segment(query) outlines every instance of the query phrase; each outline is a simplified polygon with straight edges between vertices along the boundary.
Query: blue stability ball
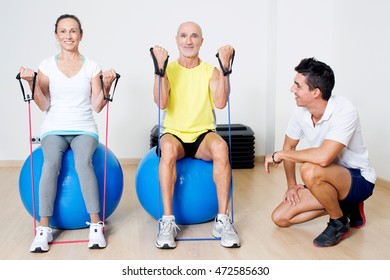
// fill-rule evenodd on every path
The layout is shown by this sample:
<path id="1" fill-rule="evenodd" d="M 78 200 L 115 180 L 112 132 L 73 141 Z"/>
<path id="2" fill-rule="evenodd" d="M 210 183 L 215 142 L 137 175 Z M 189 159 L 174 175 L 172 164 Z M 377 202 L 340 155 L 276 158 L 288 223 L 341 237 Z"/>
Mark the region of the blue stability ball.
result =
<path id="1" fill-rule="evenodd" d="M 77 229 L 87 227 L 86 222 L 90 221 L 90 217 L 86 209 L 84 200 L 81 192 L 79 180 L 75 169 L 73 151 L 68 148 L 63 157 L 62 164 L 58 180 L 57 194 L 52 217 L 50 223 L 53 228 L 64 229 Z M 118 160 L 109 148 L 107 156 L 107 162 L 105 218 L 108 218 L 114 211 L 118 205 L 122 195 L 123 189 L 123 174 L 121 166 Z M 31 178 L 30 155 L 26 160 L 21 170 L 19 180 L 19 189 L 21 198 L 24 205 L 29 214 L 34 217 L 32 201 L 32 189 Z M 101 212 L 100 213 L 101 219 L 103 214 L 104 188 L 104 170 L 105 148 L 103 144 L 99 143 L 92 160 L 98 183 Z M 39 212 L 39 184 L 43 162 L 43 153 L 40 146 L 33 151 L 34 181 L 35 215 L 37 220 L 40 221 Z"/>
<path id="2" fill-rule="evenodd" d="M 211 220 L 218 214 L 218 204 L 215 184 L 212 175 L 213 164 L 202 160 L 187 158 L 177 161 L 177 178 L 175 186 L 173 201 L 173 212 L 177 224 L 194 224 L 206 222 Z M 153 147 L 141 161 L 138 167 L 136 175 L 136 192 L 139 200 L 144 209 L 155 219 L 159 219 L 163 214 L 163 206 L 161 196 L 161 192 L 158 177 L 158 168 L 159 160 L 156 154 L 156 147 Z"/>

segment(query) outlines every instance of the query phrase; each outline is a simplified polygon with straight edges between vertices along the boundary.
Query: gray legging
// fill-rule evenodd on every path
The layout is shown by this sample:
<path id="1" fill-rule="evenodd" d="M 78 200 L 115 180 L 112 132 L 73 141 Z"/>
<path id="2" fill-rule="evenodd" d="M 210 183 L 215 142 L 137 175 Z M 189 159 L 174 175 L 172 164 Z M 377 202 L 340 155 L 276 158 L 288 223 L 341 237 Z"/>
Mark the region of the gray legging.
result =
<path id="1" fill-rule="evenodd" d="M 53 211 L 57 190 L 57 182 L 61 166 L 62 158 L 66 150 L 70 147 L 73 151 L 75 163 L 75 167 L 80 183 L 82 193 L 88 213 L 93 214 L 100 212 L 99 195 L 98 186 L 92 163 L 92 157 L 98 144 L 95 138 L 89 135 L 50 135 L 43 138 L 41 145 L 43 152 L 44 160 L 39 188 L 39 213 L 41 217 L 49 217 L 53 215 Z"/>

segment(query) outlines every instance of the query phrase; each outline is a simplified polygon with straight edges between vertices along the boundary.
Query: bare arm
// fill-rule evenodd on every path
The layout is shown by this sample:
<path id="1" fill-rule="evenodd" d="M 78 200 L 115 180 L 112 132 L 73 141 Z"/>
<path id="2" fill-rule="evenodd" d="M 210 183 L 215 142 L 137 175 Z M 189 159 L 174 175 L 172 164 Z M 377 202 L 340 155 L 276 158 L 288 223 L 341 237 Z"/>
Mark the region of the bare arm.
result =
<path id="1" fill-rule="evenodd" d="M 282 151 L 275 152 L 273 155 L 266 155 L 265 162 L 265 169 L 269 174 L 269 166 L 272 162 L 277 167 L 279 163 L 284 162 L 284 166 L 287 183 L 287 190 L 282 201 L 288 201 L 289 203 L 294 205 L 299 202 L 298 189 L 303 188 L 303 185 L 297 184 L 295 171 L 296 163 L 301 163 L 308 162 L 322 166 L 327 166 L 334 162 L 345 146 L 338 142 L 330 140 L 324 140 L 320 147 L 307 149 L 296 151 L 295 149 L 300 140 L 291 139 L 286 135 Z"/>
<path id="2" fill-rule="evenodd" d="M 293 161 L 283 160 L 285 174 L 286 176 L 287 190 L 283 198 L 283 202 L 287 202 L 293 205 L 295 205 L 300 202 L 299 193 L 298 195 L 298 190 L 304 188 L 304 186 L 297 183 L 296 176 L 296 163 Z M 291 138 L 286 135 L 283 147 L 283 151 L 295 151 L 299 141 Z M 275 159 L 275 154 L 274 157 Z"/>
<path id="3" fill-rule="evenodd" d="M 100 80 L 100 77 L 102 74 L 101 70 L 96 76 L 92 78 L 91 83 L 92 92 L 91 93 L 91 101 L 93 110 L 98 113 L 102 110 L 107 102 L 104 98 Z"/>
<path id="4" fill-rule="evenodd" d="M 295 176 L 295 162 L 293 161 L 288 161 L 288 163 L 287 160 L 284 162 L 284 166 L 287 178 L 288 184 L 292 183 L 290 184 L 296 183 Z M 276 153 L 272 154 L 269 154 L 265 156 L 265 160 L 264 164 L 266 172 L 270 174 L 270 168 L 269 170 L 270 165 L 274 165 L 276 167 L 284 160 L 277 158 L 276 157 Z M 295 151 L 295 149 L 299 142 L 299 140 L 295 140 L 291 138 L 286 135 L 285 138 L 283 146 L 283 150 L 291 151 Z"/>
<path id="5" fill-rule="evenodd" d="M 35 87 L 34 96 L 34 101 L 37 105 L 41 111 L 45 111 L 49 108 L 50 103 L 49 80 L 47 76 L 42 73 L 43 72 L 38 71 L 37 80 Z M 20 71 L 20 77 L 28 82 L 30 89 L 31 91 L 32 89 L 34 74 L 34 70 L 22 67 L 21 67 L 19 73 Z"/>
<path id="6" fill-rule="evenodd" d="M 300 201 L 298 193 L 299 188 L 300 189 L 305 187 L 301 184 L 297 184 L 296 175 L 296 164 L 294 161 L 284 160 L 284 169 L 286 177 L 287 186 L 287 190 L 283 198 L 283 202 L 288 201 L 290 204 L 295 205 Z M 295 151 L 299 141 L 291 138 L 286 135 L 283 146 L 283 151 Z M 281 159 L 276 158 L 276 153 L 272 154 L 266 155 L 265 162 L 265 168 L 268 174 L 269 172 L 269 167 L 271 163 L 276 167 L 281 163 Z"/>
<path id="7" fill-rule="evenodd" d="M 229 90 L 227 85 L 227 81 L 228 77 L 223 75 L 222 71 L 215 68 L 210 82 L 210 89 L 212 93 L 214 104 L 218 109 L 222 109 L 226 106 L 228 99 Z M 229 70 L 230 66 L 230 62 L 234 51 L 233 46 L 227 45 L 222 47 L 218 51 L 219 57 L 224 68 Z"/>
<path id="8" fill-rule="evenodd" d="M 154 78 L 154 85 L 153 89 L 154 99 L 155 104 L 159 106 L 161 110 L 165 109 L 168 105 L 170 88 L 170 85 L 166 71 L 163 77 L 161 77 L 155 73 Z M 153 52 L 156 58 L 158 65 L 159 70 L 164 68 L 164 64 L 168 57 L 168 52 L 163 48 L 159 46 L 155 46 L 153 49 Z"/>
<path id="9" fill-rule="evenodd" d="M 298 193 L 298 189 L 305 187 L 302 185 L 298 185 L 296 178 L 296 165 L 295 161 L 284 160 L 284 167 L 286 178 L 287 186 L 287 190 L 283 198 L 283 202 L 287 201 L 291 204 L 296 205 L 300 201 Z M 276 167 L 282 163 L 282 159 L 276 158 L 277 153 L 271 154 L 266 155 L 265 160 L 265 168 L 267 173 L 270 173 L 269 167 L 272 163 Z M 295 151 L 299 141 L 291 138 L 286 135 L 283 146 L 283 151 Z"/>
<path id="10" fill-rule="evenodd" d="M 107 103 L 109 101 L 105 100 L 105 96 L 108 96 L 110 92 L 111 86 L 116 77 L 116 73 L 115 70 L 111 69 L 102 73 L 101 71 L 94 77 L 93 78 L 91 82 L 92 86 L 92 92 L 91 96 L 92 100 L 92 106 L 95 112 L 99 113 L 104 107 Z M 103 90 L 102 91 L 100 76 L 103 75 L 104 93 Z"/>
<path id="11" fill-rule="evenodd" d="M 295 173 L 296 167 L 296 163 L 293 161 L 284 160 L 284 167 L 287 183 L 288 188 L 297 185 L 296 176 L 296 171 Z M 285 138 L 283 147 L 283 151 L 295 151 L 296 148 L 300 140 L 296 140 L 291 138 L 286 135 Z"/>
<path id="12" fill-rule="evenodd" d="M 278 151 L 274 156 L 275 161 L 279 161 L 283 160 L 296 162 L 297 163 L 301 163 L 308 162 L 319 165 L 324 167 L 329 165 L 334 162 L 345 146 L 342 144 L 336 141 L 325 139 L 320 147 L 314 148 L 310 148 L 302 150 L 297 151 L 293 150 L 288 150 Z"/>
<path id="13" fill-rule="evenodd" d="M 160 81 L 159 82 L 160 76 L 155 74 L 153 93 L 154 93 L 154 101 L 156 105 L 161 105 L 159 106 L 161 110 L 165 109 L 168 105 L 169 98 L 170 86 L 167 76 L 166 72 L 163 78 L 162 76 Z M 160 101 L 159 98 L 159 94 L 160 96 Z"/>

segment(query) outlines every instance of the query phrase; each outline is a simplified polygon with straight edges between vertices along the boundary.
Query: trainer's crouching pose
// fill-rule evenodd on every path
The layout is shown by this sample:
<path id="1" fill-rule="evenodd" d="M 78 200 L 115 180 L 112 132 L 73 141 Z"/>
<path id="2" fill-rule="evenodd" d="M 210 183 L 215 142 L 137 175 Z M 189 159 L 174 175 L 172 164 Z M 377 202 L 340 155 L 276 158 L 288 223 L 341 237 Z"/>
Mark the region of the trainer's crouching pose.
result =
<path id="1" fill-rule="evenodd" d="M 328 65 L 313 58 L 308 58 L 302 60 L 295 69 L 297 73 L 291 91 L 295 96 L 297 107 L 290 119 L 286 132 L 283 150 L 265 156 L 265 168 L 268 173 L 271 164 L 277 165 L 283 162 L 287 181 L 287 189 L 282 202 L 272 213 L 272 219 L 278 226 L 287 227 L 310 220 L 325 214 L 329 215 L 330 219 L 327 227 L 313 242 L 315 246 L 326 247 L 336 245 L 350 234 L 350 227 L 361 227 L 365 225 L 364 201 L 372 195 L 376 178 L 376 174 L 370 163 L 367 150 L 363 143 L 363 137 L 358 112 L 349 100 L 340 96 L 332 96 L 332 92 L 335 82 L 334 73 Z M 312 148 L 300 150 L 295 150 L 299 142 L 305 136 Z M 295 172 L 296 163 L 300 163 L 300 176 L 305 185 L 297 183 Z"/>

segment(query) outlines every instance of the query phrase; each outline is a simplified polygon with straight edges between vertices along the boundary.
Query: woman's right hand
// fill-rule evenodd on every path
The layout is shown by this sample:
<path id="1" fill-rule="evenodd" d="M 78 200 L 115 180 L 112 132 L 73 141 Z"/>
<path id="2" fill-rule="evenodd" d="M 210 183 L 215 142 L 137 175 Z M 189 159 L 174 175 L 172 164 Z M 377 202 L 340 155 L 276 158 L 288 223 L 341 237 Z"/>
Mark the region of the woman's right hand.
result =
<path id="1" fill-rule="evenodd" d="M 21 67 L 19 71 L 20 75 L 20 78 L 26 80 L 27 82 L 32 83 L 35 75 L 35 73 L 32 69 Z"/>

